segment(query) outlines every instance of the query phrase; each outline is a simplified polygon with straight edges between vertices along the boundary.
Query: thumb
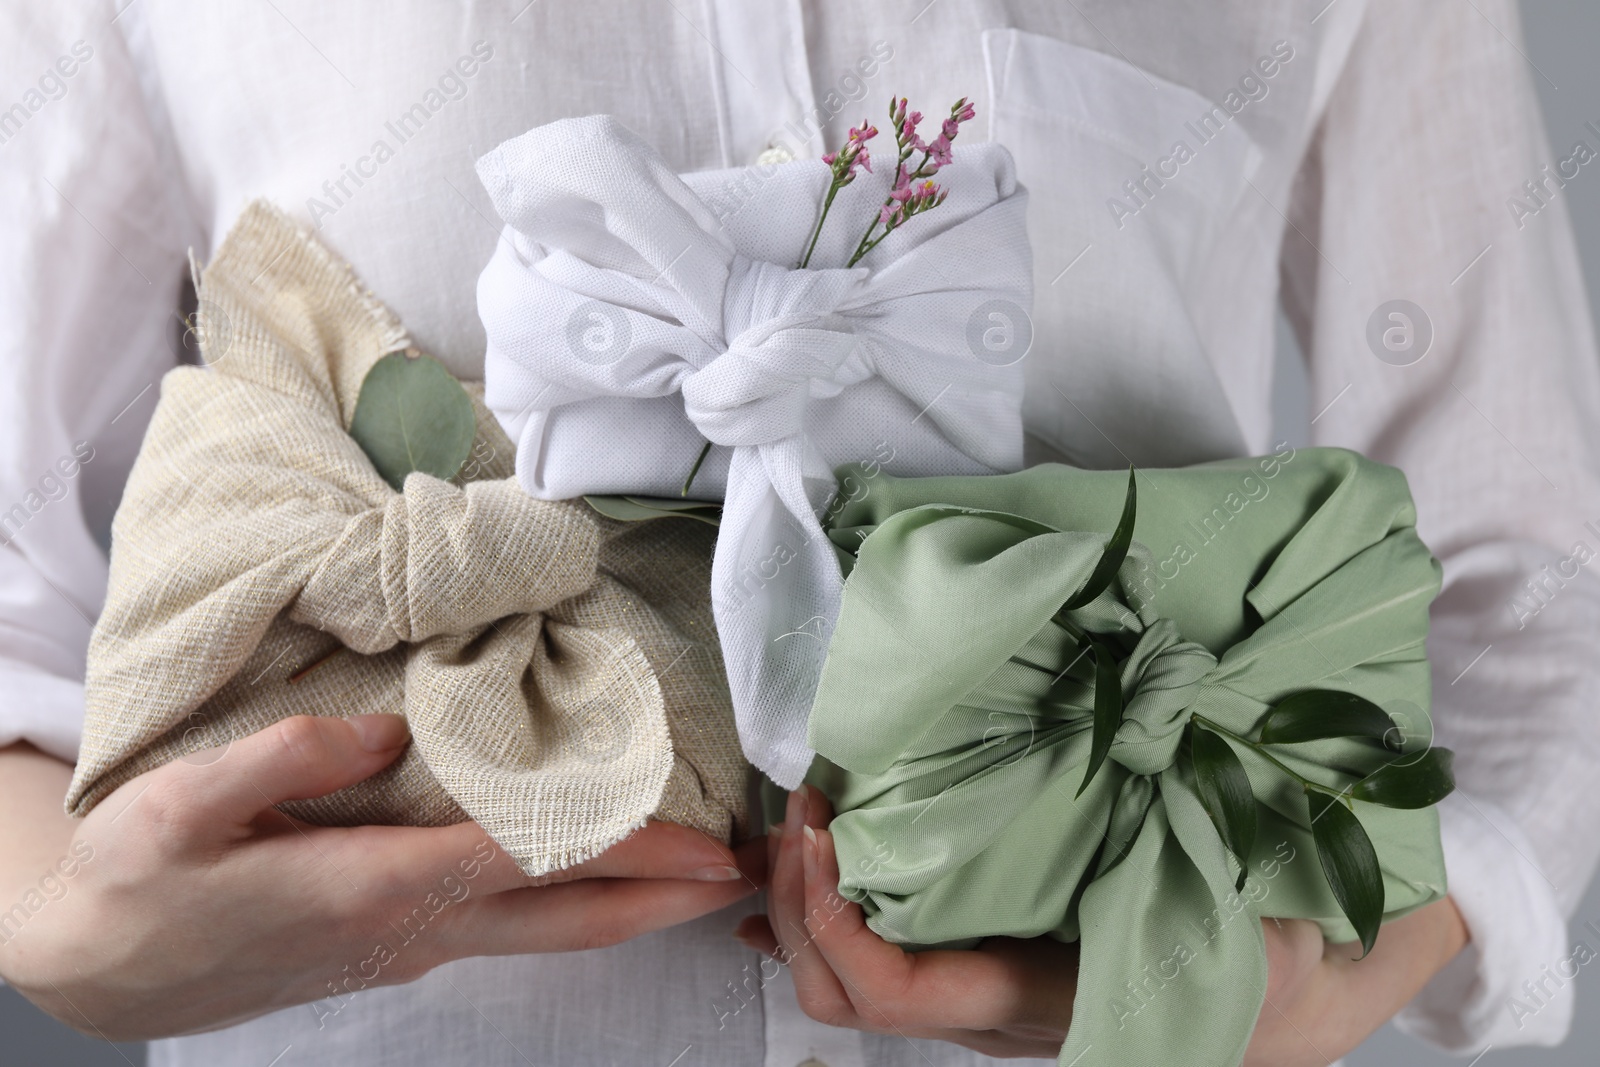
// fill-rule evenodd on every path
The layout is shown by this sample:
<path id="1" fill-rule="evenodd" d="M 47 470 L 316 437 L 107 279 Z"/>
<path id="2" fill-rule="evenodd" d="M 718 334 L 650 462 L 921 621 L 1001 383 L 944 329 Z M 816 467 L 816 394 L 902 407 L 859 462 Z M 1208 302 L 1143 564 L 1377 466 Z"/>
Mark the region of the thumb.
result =
<path id="1" fill-rule="evenodd" d="M 277 803 L 323 796 L 366 779 L 392 763 L 410 738 L 405 720 L 399 715 L 377 714 L 347 718 L 304 716 L 289 717 L 232 744 L 223 757 L 202 765 L 183 762 L 170 764 L 156 773 L 183 777 L 185 790 L 195 799 L 194 809 L 210 825 L 244 825 Z"/>

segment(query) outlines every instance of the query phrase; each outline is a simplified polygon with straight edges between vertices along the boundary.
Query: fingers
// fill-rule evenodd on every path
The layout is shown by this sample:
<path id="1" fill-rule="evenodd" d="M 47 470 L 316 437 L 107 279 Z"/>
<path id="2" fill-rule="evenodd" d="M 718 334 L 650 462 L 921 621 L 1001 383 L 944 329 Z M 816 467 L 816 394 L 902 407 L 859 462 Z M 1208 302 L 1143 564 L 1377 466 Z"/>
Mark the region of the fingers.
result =
<path id="1" fill-rule="evenodd" d="M 311 829 L 310 834 L 324 852 L 338 855 L 356 853 L 348 868 L 351 878 L 361 887 L 386 887 L 387 894 L 416 900 L 441 887 L 458 893 L 455 884 L 463 885 L 473 896 L 493 894 L 527 886 L 531 880 L 477 822 L 467 821 L 443 827 L 391 827 L 367 826 L 348 829 Z M 324 842 L 346 838 L 346 847 L 338 850 Z"/>
<path id="2" fill-rule="evenodd" d="M 744 862 L 746 869 L 741 869 L 741 861 L 729 847 L 696 829 L 669 822 L 652 821 L 597 857 L 550 876 L 547 881 L 560 882 L 583 878 L 611 877 L 624 878 L 679 878 L 702 881 L 727 881 L 748 878 L 757 886 L 765 884 L 765 840 L 759 838 L 745 844 L 751 855 Z"/>
<path id="3" fill-rule="evenodd" d="M 1262 919 L 1268 970 L 1268 976 L 1265 1000 L 1277 1004 L 1294 1003 L 1323 959 L 1325 943 L 1319 927 L 1309 920 L 1289 919 Z"/>
<path id="4" fill-rule="evenodd" d="M 466 821 L 443 828 L 363 827 L 346 829 L 306 828 L 306 832 L 322 841 L 319 847 L 332 854 L 355 854 L 347 869 L 359 885 L 387 887 L 390 895 L 421 896 L 451 876 L 477 896 L 592 878 L 682 879 L 707 882 L 743 882 L 753 891 L 765 885 L 765 839 L 747 841 L 734 850 L 693 829 L 674 824 L 653 822 L 593 860 L 538 878 L 527 875 L 477 822 Z"/>
<path id="5" fill-rule="evenodd" d="M 874 1030 L 938 1036 L 985 1050 L 1027 1048 L 1034 1056 L 1058 1050 L 1068 1028 L 1076 987 L 1077 948 L 1048 940 L 995 939 L 976 951 L 931 951 L 911 954 L 881 938 L 867 926 L 861 907 L 838 896 L 839 870 L 830 832 L 810 827 L 800 833 L 804 915 L 811 918 L 809 950 L 842 990 L 858 1023 Z M 829 986 L 818 978 L 813 987 L 824 992 L 814 1007 L 821 1011 L 837 1011 L 838 1005 L 826 999 Z M 811 822 L 824 821 L 831 811 L 813 790 Z M 811 961 L 798 955 L 794 964 L 799 991 L 799 971 Z"/>
<path id="6" fill-rule="evenodd" d="M 764 915 L 750 915 L 742 919 L 735 929 L 733 937 L 747 947 L 769 957 L 777 958 L 781 952 L 777 937 L 772 931 L 768 918 Z"/>
<path id="7" fill-rule="evenodd" d="M 814 916 L 823 915 L 828 918 L 814 926 L 813 943 L 822 961 L 842 985 L 856 1015 L 876 1030 L 947 1025 L 933 1005 L 935 1019 L 923 1019 L 921 1010 L 909 1015 L 904 1009 L 915 968 L 914 958 L 869 930 L 860 906 L 843 900 L 837 893 L 839 874 L 830 833 L 808 827 L 802 833 L 801 850 L 806 914 Z"/>
<path id="8" fill-rule="evenodd" d="M 541 876 L 529 876 L 474 821 L 458 824 L 459 832 L 448 838 L 443 837 L 429 846 L 448 866 L 452 855 L 469 849 L 487 854 L 478 856 L 485 872 L 479 885 L 482 892 L 495 892 L 598 878 L 673 879 L 712 882 L 747 881 L 753 890 L 765 886 L 765 838 L 752 839 L 733 849 L 698 830 L 673 823 L 653 821 L 593 859 Z"/>
<path id="9" fill-rule="evenodd" d="M 805 786 L 790 795 L 785 824 L 768 832 L 770 875 L 767 919 L 754 915 L 740 923 L 734 934 L 742 943 L 789 964 L 799 1003 L 808 1016 L 831 1025 L 954 1042 L 992 1056 L 1051 1056 L 1059 1049 L 1069 1024 L 1076 983 L 1076 949 L 1047 940 L 998 942 L 975 951 L 909 953 L 883 940 L 866 925 L 862 909 L 838 895 L 839 873 L 831 835 L 825 828 L 833 816 L 830 804 L 818 791 Z"/>
<path id="10" fill-rule="evenodd" d="M 347 719 L 299 716 L 288 718 L 233 743 L 225 758 L 208 762 L 178 761 L 151 772 L 151 791 L 179 800 L 177 806 L 191 810 L 195 825 L 210 828 L 233 828 L 244 825 L 269 808 L 284 801 L 319 797 L 363 780 L 392 763 L 410 738 L 404 719 L 393 715 L 364 715 Z"/>
<path id="11" fill-rule="evenodd" d="M 683 879 L 590 878 L 566 883 L 499 893 L 465 904 L 448 932 L 450 957 L 586 950 L 606 947 L 722 909 L 755 892 L 755 880 L 740 879 L 713 883 Z"/>
<path id="12" fill-rule="evenodd" d="M 864 1027 L 845 988 L 823 958 L 815 942 L 815 933 L 833 919 L 826 904 L 814 914 L 808 909 L 802 848 L 805 828 L 825 826 L 833 813 L 820 792 L 804 785 L 789 796 L 785 823 L 778 837 L 777 855 L 769 888 L 768 905 L 770 929 L 778 940 L 779 958 L 789 964 L 799 1003 L 809 1017 L 833 1025 L 860 1028 Z"/>
<path id="13" fill-rule="evenodd" d="M 1329 1062 L 1351 1050 L 1414 998 L 1419 990 L 1458 953 L 1466 938 L 1453 902 L 1447 897 L 1385 925 L 1371 953 L 1361 959 L 1359 944 L 1319 946 L 1320 934 L 1313 940 L 1314 925 L 1278 933 L 1268 921 L 1269 991 L 1244 1063 L 1292 1065 Z M 1308 944 L 1320 948 L 1320 958 L 1298 980 L 1281 978 L 1272 968 L 1300 969 Z"/>
<path id="14" fill-rule="evenodd" d="M 784 830 L 784 825 L 780 823 L 769 828 L 767 836 L 767 864 L 766 868 L 767 884 L 771 884 L 775 871 L 780 852 Z"/>

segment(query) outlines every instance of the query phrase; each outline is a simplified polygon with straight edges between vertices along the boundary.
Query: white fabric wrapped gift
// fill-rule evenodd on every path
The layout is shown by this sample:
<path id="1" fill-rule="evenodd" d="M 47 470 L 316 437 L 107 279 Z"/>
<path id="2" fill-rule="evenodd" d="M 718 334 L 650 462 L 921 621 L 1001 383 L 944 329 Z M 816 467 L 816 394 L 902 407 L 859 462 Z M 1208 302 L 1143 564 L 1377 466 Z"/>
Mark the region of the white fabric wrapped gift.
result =
<path id="1" fill-rule="evenodd" d="M 1006 149 L 994 143 L 961 144 L 937 180 L 950 191 L 945 204 L 902 225 L 852 269 L 842 267 L 890 189 L 893 136 L 881 136 L 877 175 L 862 173 L 837 195 L 808 269 L 797 269 L 831 178 L 826 164 L 813 160 L 678 176 L 643 139 L 607 115 L 553 122 L 502 144 L 478 161 L 478 173 L 507 228 L 476 292 L 487 335 L 486 399 L 517 447 L 517 479 L 530 494 L 547 500 L 602 493 L 677 497 L 705 441 L 715 443 L 689 495 L 725 501 L 713 568 L 713 602 L 742 742 L 750 761 L 784 787 L 796 787 L 813 757 L 805 742 L 806 719 L 839 603 L 843 576 L 819 521 L 835 491 L 834 467 L 864 461 L 900 475 L 1000 473 L 1022 466 L 1021 361 L 1030 342 L 1031 258 L 1025 225 L 1026 198 Z"/>

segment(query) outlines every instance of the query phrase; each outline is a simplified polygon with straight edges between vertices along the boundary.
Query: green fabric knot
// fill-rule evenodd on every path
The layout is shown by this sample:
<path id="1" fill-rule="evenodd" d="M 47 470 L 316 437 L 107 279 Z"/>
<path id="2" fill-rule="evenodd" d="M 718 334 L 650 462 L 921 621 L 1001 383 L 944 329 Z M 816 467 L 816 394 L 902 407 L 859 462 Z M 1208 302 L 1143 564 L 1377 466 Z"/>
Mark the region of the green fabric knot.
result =
<path id="1" fill-rule="evenodd" d="M 1004 476 L 909 479 L 853 470 L 860 492 L 839 509 L 828 528 L 849 575 L 807 735 L 818 756 L 807 779 L 832 799 L 841 895 L 861 903 L 869 926 L 887 939 L 912 946 L 970 946 L 985 938 L 1048 936 L 1081 944 L 1073 1020 L 1059 1063 L 1238 1065 L 1261 1007 L 1267 969 L 1260 917 L 1312 918 L 1332 941 L 1355 939 L 1321 869 L 1303 787 L 1255 754 L 1240 752 L 1257 807 L 1258 830 L 1245 884 L 1204 803 L 1184 748 L 1194 718 L 1248 738 L 1273 704 L 1305 689 L 1334 688 L 1380 704 L 1429 704 L 1428 605 L 1439 589 L 1439 566 L 1414 532 L 1415 513 L 1402 475 L 1342 450 L 1305 450 L 1176 470 L 1141 469 L 1132 546 L 1113 583 L 1084 606 L 1062 612 L 1096 568 L 1124 505 L 1127 475 L 1047 465 Z M 1434 810 L 1395 810 L 1356 802 L 1353 813 L 1371 839 L 1382 870 L 1385 916 L 1395 917 L 1444 895 L 1444 869 Z M 1336 737 L 1280 749 L 1278 761 L 1338 789 L 1383 758 L 1367 741 Z M 1090 639 L 1111 654 L 1121 699 L 1119 726 L 1098 772 L 1084 784 L 1093 749 L 1098 653 Z"/>
<path id="2" fill-rule="evenodd" d="M 1134 649 L 1123 664 L 1121 680 L 1125 703 L 1124 718 L 1108 757 L 1137 775 L 1157 775 L 1173 765 L 1198 689 L 1217 664 L 1217 659 L 1200 644 L 1184 640 L 1172 619 L 1160 619 L 1143 631 Z"/>

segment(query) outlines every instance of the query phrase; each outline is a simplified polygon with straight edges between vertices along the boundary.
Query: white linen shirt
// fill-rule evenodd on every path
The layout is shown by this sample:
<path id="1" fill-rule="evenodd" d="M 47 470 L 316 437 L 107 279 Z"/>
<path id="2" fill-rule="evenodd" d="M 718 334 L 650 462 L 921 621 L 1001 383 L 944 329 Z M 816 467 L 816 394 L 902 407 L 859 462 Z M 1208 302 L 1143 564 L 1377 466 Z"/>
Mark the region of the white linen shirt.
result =
<path id="1" fill-rule="evenodd" d="M 70 761 L 81 725 L 85 646 L 106 586 L 105 529 L 166 371 L 186 349 L 175 314 L 190 247 L 204 261 L 250 198 L 269 197 L 317 229 L 433 354 L 462 376 L 481 376 L 484 341 L 472 293 L 499 231 L 472 166 L 497 143 L 557 117 L 608 112 L 643 134 L 681 171 L 819 154 L 902 93 L 931 116 L 966 94 L 979 111 L 965 135 L 1004 141 L 1029 189 L 1036 295 L 1025 414 L 1034 454 L 1099 467 L 1182 464 L 1270 449 L 1274 310 L 1280 293 L 1308 358 L 1316 443 L 1351 447 L 1406 471 L 1445 580 L 1430 644 L 1439 740 L 1455 749 L 1461 790 L 1440 809 L 1451 885 L 1474 943 L 1402 1016 L 1401 1025 L 1451 1049 L 1560 1040 L 1572 1013 L 1569 982 L 1518 1018 L 1510 1001 L 1569 955 L 1565 927 L 1600 853 L 1600 793 L 1587 787 L 1600 760 L 1596 657 L 1600 587 L 1581 572 L 1600 543 L 1600 378 L 1574 244 L 1558 187 L 1570 149 L 1550 152 L 1522 57 L 1513 0 L 1218 0 L 1214 3 L 1014 0 L 506 0 L 500 3 L 137 0 L 41 2 L 0 7 L 0 361 L 9 380 L 0 407 L 0 745 L 23 738 Z M 409 986 L 360 993 L 336 1012 L 304 1006 L 214 1034 L 156 1043 L 154 1064 L 798 1064 L 983 1063 L 955 1047 L 825 1029 L 799 1015 L 785 975 L 771 981 L 727 935 L 747 905 L 611 949 L 570 955 L 458 961 Z"/>

